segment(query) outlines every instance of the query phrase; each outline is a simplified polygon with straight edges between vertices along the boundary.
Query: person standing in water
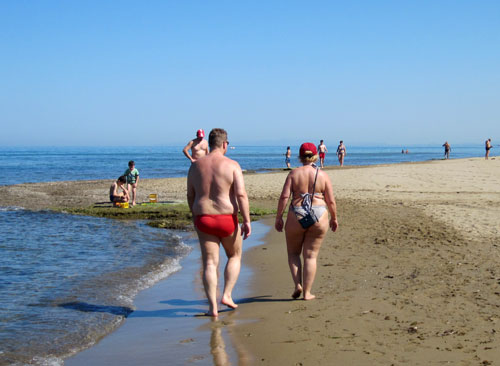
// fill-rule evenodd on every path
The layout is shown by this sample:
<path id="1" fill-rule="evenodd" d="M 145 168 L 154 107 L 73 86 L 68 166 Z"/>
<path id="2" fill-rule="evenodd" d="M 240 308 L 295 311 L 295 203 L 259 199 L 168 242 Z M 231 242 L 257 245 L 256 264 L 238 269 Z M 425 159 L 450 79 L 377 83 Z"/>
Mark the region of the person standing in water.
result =
<path id="1" fill-rule="evenodd" d="M 287 168 L 287 169 L 291 169 L 290 161 L 291 155 L 291 149 L 289 145 L 287 148 L 287 150 L 285 156 L 285 161 Z"/>
<path id="2" fill-rule="evenodd" d="M 443 146 L 445 150 L 444 151 L 444 157 L 445 159 L 449 159 L 449 155 L 451 151 L 451 147 L 449 143 L 448 142 L 447 140 L 442 146 Z"/>
<path id="3" fill-rule="evenodd" d="M 490 138 L 485 141 L 485 159 L 488 160 L 489 156 L 490 149 L 492 148 L 491 142 L 491 138 Z"/>

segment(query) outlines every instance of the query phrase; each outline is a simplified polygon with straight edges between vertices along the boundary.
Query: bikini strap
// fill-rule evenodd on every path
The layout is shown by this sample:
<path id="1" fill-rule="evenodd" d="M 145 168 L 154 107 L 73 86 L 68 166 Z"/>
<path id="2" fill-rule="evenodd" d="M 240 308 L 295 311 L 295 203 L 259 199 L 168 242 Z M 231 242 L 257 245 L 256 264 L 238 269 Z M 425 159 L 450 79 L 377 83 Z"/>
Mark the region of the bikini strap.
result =
<path id="1" fill-rule="evenodd" d="M 317 166 L 315 166 L 316 170 L 315 178 L 313 186 L 313 191 L 311 196 L 314 197 L 315 191 L 315 187 L 316 183 L 319 170 L 319 167 Z"/>
<path id="2" fill-rule="evenodd" d="M 315 187 L 319 170 L 319 167 L 314 165 L 314 166 L 316 170 L 315 178 L 313 186 L 313 190 L 312 194 L 309 193 L 301 194 L 302 198 L 303 196 L 302 206 L 308 213 L 311 212 L 312 208 L 312 202 L 314 198 L 315 192 Z"/>

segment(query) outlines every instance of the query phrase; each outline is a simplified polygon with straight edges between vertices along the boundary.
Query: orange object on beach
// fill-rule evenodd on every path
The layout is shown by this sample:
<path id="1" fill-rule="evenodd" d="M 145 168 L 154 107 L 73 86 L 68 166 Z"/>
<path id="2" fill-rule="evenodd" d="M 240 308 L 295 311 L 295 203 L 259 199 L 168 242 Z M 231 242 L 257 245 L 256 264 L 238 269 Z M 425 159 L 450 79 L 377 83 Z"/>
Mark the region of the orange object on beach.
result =
<path id="1" fill-rule="evenodd" d="M 158 194 L 149 194 L 149 202 L 152 203 L 158 203 Z"/>

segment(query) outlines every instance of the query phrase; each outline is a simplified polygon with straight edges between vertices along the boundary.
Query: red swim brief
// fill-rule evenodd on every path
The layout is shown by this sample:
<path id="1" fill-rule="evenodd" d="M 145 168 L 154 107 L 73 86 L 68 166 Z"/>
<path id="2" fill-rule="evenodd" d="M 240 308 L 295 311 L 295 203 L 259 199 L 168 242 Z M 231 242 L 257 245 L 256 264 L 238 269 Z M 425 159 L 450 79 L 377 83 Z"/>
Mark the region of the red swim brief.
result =
<path id="1" fill-rule="evenodd" d="M 196 228 L 202 232 L 207 234 L 216 236 L 220 238 L 226 237 L 234 233 L 238 225 L 238 219 L 237 215 L 222 214 L 220 215 L 196 215 L 194 223 Z"/>
<path id="2" fill-rule="evenodd" d="M 320 152 L 319 154 L 319 158 L 320 158 L 324 159 L 325 157 L 325 153 L 324 152 Z"/>

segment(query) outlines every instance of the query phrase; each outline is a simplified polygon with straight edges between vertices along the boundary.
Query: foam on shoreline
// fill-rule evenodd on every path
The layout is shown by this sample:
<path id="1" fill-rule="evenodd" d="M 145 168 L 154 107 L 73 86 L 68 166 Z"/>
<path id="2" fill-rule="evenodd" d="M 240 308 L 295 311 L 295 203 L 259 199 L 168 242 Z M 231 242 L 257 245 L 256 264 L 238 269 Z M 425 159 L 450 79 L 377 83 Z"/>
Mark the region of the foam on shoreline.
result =
<path id="1" fill-rule="evenodd" d="M 199 248 L 194 237 L 193 251 L 181 261 L 182 269 L 168 278 L 139 293 L 134 302 L 136 309 L 118 330 L 102 340 L 97 345 L 66 360 L 65 364 L 69 366 L 90 365 L 107 365 L 111 364 L 130 365 L 146 364 L 151 365 L 178 364 L 183 364 L 199 361 L 205 364 L 211 360 L 225 359 L 235 364 L 246 354 L 241 344 L 234 344 L 234 339 L 230 334 L 238 319 L 237 311 L 228 311 L 224 306 L 217 321 L 201 315 L 209 308 L 204 293 L 200 275 L 201 264 Z M 254 270 L 247 266 L 243 266 L 233 296 L 238 303 L 248 298 L 248 290 Z M 269 229 L 267 225 L 257 222 L 252 224 L 253 233 L 244 243 L 245 252 L 250 248 L 261 245 L 263 237 Z M 222 276 L 225 256 L 221 253 L 220 272 Z"/>

